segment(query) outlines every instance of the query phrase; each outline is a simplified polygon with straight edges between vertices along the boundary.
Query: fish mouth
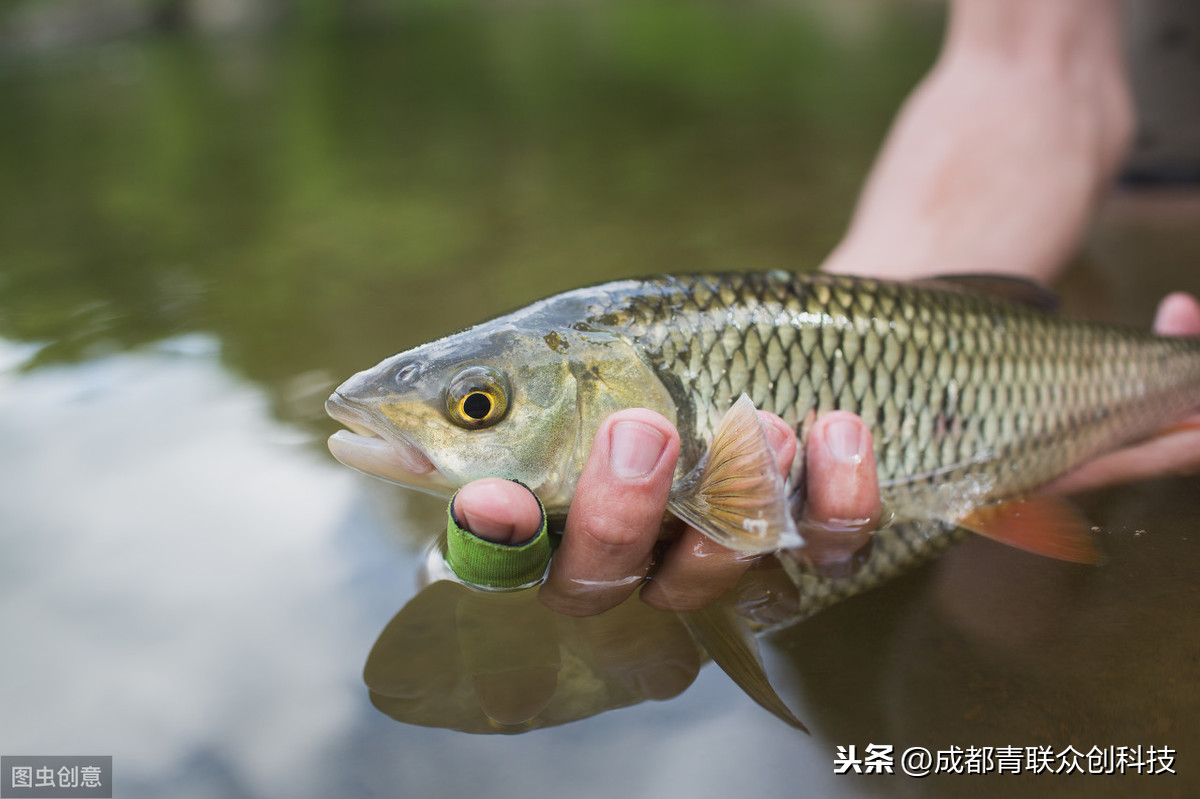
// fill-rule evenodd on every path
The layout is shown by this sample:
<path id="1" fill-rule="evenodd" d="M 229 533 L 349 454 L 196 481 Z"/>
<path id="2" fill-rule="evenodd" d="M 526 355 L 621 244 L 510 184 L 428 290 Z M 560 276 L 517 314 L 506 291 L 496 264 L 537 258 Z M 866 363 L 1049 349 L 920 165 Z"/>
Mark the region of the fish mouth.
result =
<path id="1" fill-rule="evenodd" d="M 368 413 L 335 391 L 326 401 L 325 408 L 328 415 L 349 429 L 335 432 L 327 441 L 330 452 L 338 461 L 351 468 L 398 484 L 429 491 L 439 491 L 444 489 L 441 476 L 432 462 L 419 447 L 401 435 L 377 429 L 377 423 Z"/>

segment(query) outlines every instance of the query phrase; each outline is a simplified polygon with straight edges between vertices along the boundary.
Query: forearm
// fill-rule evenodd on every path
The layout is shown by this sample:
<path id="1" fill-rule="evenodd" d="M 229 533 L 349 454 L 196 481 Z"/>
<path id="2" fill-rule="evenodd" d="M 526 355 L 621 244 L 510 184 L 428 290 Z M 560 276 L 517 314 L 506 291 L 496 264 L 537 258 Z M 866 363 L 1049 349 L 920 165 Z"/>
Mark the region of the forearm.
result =
<path id="1" fill-rule="evenodd" d="M 956 0 L 939 61 L 901 109 L 867 181 L 846 236 L 824 265 L 827 270 L 901 278 L 938 273 L 986 272 L 1018 274 L 1050 281 L 1074 252 L 1099 197 L 1123 159 L 1133 124 L 1120 41 L 1118 4 L 1109 0 Z"/>

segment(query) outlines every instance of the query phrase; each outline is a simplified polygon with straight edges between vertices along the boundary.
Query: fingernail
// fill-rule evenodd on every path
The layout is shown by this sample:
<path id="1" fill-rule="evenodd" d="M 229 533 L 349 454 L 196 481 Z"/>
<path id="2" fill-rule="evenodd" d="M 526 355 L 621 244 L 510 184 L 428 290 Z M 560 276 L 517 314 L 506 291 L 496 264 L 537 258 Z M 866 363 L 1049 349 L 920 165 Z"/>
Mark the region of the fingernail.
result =
<path id="1" fill-rule="evenodd" d="M 457 502 L 452 506 L 451 511 L 459 526 L 476 537 L 496 543 L 510 543 L 515 531 L 514 526 L 509 523 L 500 522 L 485 515 L 477 516 L 465 508 L 460 507 Z"/>
<path id="2" fill-rule="evenodd" d="M 839 420 L 832 423 L 825 429 L 826 445 L 829 452 L 836 460 L 858 464 L 864 458 L 862 438 L 859 426 L 850 420 Z"/>
<path id="3" fill-rule="evenodd" d="M 502 544 L 517 545 L 524 543 L 535 536 L 541 523 L 541 511 L 536 498 L 528 488 L 518 482 L 527 493 L 513 497 L 510 488 L 502 481 L 489 479 L 468 485 L 458 492 L 452 500 L 450 512 L 458 526 L 480 539 Z"/>
<path id="4" fill-rule="evenodd" d="M 773 424 L 765 423 L 764 429 L 769 446 L 776 452 L 780 451 L 787 440 L 788 432 Z"/>
<path id="5" fill-rule="evenodd" d="M 627 480 L 644 476 L 650 472 L 658 461 L 667 443 L 666 437 L 656 429 L 643 423 L 631 421 L 619 421 L 612 427 L 610 443 L 610 467 L 617 476 Z"/>

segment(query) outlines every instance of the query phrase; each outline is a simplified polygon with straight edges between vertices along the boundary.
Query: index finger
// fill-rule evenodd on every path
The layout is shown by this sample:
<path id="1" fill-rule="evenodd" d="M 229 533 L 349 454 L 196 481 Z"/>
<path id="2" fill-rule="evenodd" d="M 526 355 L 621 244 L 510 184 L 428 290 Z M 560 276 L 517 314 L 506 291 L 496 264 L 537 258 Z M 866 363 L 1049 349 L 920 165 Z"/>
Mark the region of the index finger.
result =
<path id="1" fill-rule="evenodd" d="M 617 605 L 636 590 L 649 570 L 653 547 L 658 537 L 679 451 L 679 435 L 668 419 L 646 409 L 626 409 L 609 416 L 599 427 L 568 514 L 563 539 L 539 594 L 545 606 L 567 615 L 594 615 Z"/>

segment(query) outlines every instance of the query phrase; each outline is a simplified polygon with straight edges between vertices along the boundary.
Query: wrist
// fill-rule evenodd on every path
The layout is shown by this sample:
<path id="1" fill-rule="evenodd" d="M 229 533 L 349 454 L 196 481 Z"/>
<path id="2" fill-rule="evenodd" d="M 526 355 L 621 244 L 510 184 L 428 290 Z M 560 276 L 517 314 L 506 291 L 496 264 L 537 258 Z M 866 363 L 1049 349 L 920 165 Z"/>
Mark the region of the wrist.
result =
<path id="1" fill-rule="evenodd" d="M 1054 101 L 1045 111 L 1062 122 L 1088 126 L 1091 146 L 1087 150 L 1096 161 L 1099 182 L 1107 182 L 1119 168 L 1131 145 L 1136 120 L 1125 58 L 1120 3 L 1111 0 L 953 0 L 943 49 L 931 77 L 954 79 L 962 74 L 968 83 L 996 88 L 1011 86 L 1014 93 L 1043 96 Z M 1014 115 L 1023 112 L 1015 106 Z"/>
<path id="2" fill-rule="evenodd" d="M 1120 47 L 1120 7 L 1115 0 L 952 0 L 942 56 L 985 55 L 1020 65 L 1065 66 L 1073 59 L 1088 55 L 1090 49 L 1098 45 Z"/>

